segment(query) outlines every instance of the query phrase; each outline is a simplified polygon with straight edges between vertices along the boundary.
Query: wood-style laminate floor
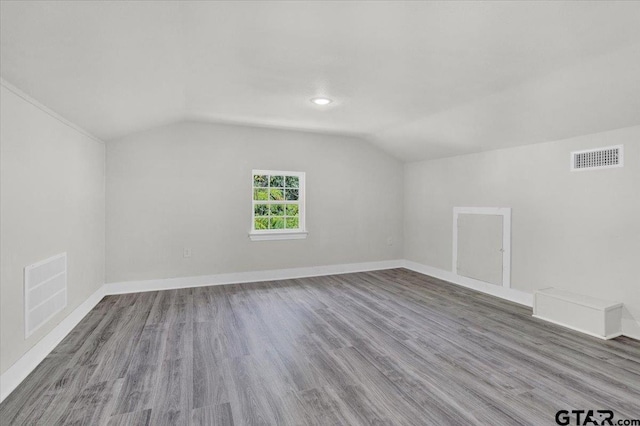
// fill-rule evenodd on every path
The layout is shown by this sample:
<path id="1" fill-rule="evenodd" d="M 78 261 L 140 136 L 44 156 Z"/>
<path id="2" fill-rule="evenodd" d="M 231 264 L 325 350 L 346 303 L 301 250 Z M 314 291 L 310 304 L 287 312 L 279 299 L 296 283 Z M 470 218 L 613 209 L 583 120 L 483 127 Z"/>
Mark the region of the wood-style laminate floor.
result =
<path id="1" fill-rule="evenodd" d="M 611 409 L 617 418 L 640 418 L 640 342 L 625 337 L 603 342 L 532 318 L 530 309 L 402 269 L 258 283 L 109 296 L 104 299 L 0 406 L 2 425 L 187 425 L 290 425 L 447 425 L 555 424 L 554 415 L 560 409 Z"/>

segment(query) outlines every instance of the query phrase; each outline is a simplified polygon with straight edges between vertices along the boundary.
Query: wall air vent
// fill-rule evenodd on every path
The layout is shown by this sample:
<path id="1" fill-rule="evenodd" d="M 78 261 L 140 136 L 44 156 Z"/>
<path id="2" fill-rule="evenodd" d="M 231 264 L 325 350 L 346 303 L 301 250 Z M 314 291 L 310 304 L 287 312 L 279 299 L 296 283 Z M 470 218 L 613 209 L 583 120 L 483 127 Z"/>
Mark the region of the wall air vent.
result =
<path id="1" fill-rule="evenodd" d="M 67 257 L 65 252 L 42 261 L 25 267 L 24 274 L 24 288 L 25 338 L 29 336 L 67 306 Z"/>
<path id="2" fill-rule="evenodd" d="M 571 171 L 590 170 L 619 167 L 623 167 L 623 145 L 622 145 L 579 151 L 575 151 L 571 153 Z"/>

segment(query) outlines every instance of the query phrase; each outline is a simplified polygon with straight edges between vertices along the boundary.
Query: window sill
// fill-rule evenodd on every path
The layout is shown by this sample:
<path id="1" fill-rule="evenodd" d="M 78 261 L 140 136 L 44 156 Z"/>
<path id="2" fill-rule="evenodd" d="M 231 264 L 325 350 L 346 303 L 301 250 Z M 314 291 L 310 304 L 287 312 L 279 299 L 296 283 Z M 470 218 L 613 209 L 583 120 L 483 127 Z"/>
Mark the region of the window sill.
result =
<path id="1" fill-rule="evenodd" d="M 303 231 L 297 231 L 295 232 L 289 232 L 267 233 L 258 233 L 254 232 L 249 234 L 249 238 L 253 241 L 264 241 L 283 240 L 287 240 L 306 239 L 309 232 Z"/>

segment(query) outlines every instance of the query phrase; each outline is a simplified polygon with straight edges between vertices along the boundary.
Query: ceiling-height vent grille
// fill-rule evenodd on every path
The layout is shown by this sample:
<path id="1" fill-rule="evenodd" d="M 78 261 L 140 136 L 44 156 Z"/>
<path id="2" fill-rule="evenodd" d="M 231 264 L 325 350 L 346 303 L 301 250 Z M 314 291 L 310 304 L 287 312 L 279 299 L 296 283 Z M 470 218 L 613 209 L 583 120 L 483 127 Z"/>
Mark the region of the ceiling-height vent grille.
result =
<path id="1" fill-rule="evenodd" d="M 615 146 L 594 149 L 581 151 L 575 151 L 571 153 L 571 170 L 575 171 L 584 170 L 588 170 L 608 168 L 619 167 L 623 166 L 623 145 L 619 145 Z"/>
<path id="2" fill-rule="evenodd" d="M 24 309 L 25 317 L 25 337 L 28 337 L 57 313 L 63 310 L 67 304 L 67 258 L 65 252 L 40 262 L 25 267 L 25 305 Z"/>

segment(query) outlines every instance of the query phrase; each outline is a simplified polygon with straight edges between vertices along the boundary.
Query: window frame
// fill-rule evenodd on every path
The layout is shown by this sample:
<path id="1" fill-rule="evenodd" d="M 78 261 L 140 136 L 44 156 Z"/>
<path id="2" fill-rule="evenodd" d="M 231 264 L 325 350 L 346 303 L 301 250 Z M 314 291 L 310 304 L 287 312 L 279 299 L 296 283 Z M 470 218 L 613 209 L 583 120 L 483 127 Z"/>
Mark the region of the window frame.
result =
<path id="1" fill-rule="evenodd" d="M 253 169 L 250 177 L 251 199 L 251 222 L 249 236 L 252 241 L 284 240 L 293 239 L 305 239 L 309 233 L 306 231 L 305 210 L 306 189 L 305 182 L 305 172 Z M 285 202 L 275 202 L 272 200 L 254 200 L 254 175 L 287 176 L 294 176 L 298 178 L 298 200 L 285 200 Z M 256 204 L 298 204 L 298 223 L 299 227 L 295 229 L 255 229 L 255 208 Z"/>

